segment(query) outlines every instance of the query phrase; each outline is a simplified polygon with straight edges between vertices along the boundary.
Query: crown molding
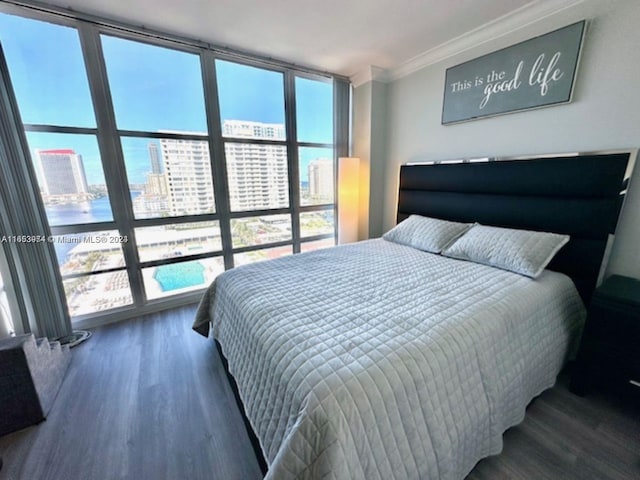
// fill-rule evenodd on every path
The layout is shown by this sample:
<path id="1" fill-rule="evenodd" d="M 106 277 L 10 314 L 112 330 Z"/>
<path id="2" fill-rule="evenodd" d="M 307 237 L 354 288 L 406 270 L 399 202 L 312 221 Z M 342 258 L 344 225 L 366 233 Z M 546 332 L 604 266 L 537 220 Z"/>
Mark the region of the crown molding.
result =
<path id="1" fill-rule="evenodd" d="M 371 65 L 350 77 L 350 80 L 354 88 L 356 88 L 366 83 L 373 81 L 380 81 L 386 83 L 390 81 L 388 77 L 388 70 L 383 69 L 383 68 Z"/>
<path id="2" fill-rule="evenodd" d="M 388 70 L 383 70 L 376 67 L 370 67 L 380 70 L 375 76 L 368 69 L 351 77 L 351 81 L 355 87 L 372 80 L 390 82 L 399 79 L 426 67 L 437 63 L 493 40 L 505 36 L 584 2 L 586 0 L 537 0 L 511 12 L 422 53 Z"/>
<path id="3" fill-rule="evenodd" d="M 496 19 L 425 52 L 389 70 L 386 77 L 391 81 L 401 78 L 421 69 L 439 62 L 488 42 L 512 33 L 584 2 L 584 0 L 537 0 Z"/>

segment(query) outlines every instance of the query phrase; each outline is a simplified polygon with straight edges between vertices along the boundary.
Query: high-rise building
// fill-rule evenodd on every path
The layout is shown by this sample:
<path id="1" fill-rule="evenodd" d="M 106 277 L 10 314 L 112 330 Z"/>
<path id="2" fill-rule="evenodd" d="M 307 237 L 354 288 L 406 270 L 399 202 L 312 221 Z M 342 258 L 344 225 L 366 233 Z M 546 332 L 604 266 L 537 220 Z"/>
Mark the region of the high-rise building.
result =
<path id="1" fill-rule="evenodd" d="M 169 213 L 173 216 L 191 214 L 214 213 L 214 197 L 208 141 L 190 140 L 164 138 L 160 140 L 162 158 L 164 163 L 164 174 L 167 188 Z"/>
<path id="2" fill-rule="evenodd" d="M 52 197 L 76 197 L 84 201 L 88 195 L 88 187 L 82 157 L 71 149 L 53 149 L 51 150 L 36 150 L 36 164 L 40 174 L 41 186 L 43 193 L 43 197 L 46 201 Z"/>
<path id="3" fill-rule="evenodd" d="M 151 166 L 151 174 L 162 174 L 162 161 L 158 147 L 156 143 L 148 143 L 148 149 Z"/>
<path id="4" fill-rule="evenodd" d="M 231 211 L 244 211 L 289 207 L 289 186 L 287 152 L 286 145 L 271 143 L 267 141 L 282 141 L 286 138 L 284 125 L 238 120 L 224 120 L 222 127 L 224 136 L 228 138 L 225 144 L 227 182 Z M 165 186 L 168 199 L 168 214 L 175 215 L 209 213 L 214 211 L 213 184 L 208 142 L 198 140 L 160 139 L 160 153 L 150 145 L 149 152 L 153 170 L 154 159 L 158 158 L 164 165 L 164 174 L 148 174 L 146 195 L 163 196 Z M 312 161 L 313 169 L 309 171 L 310 189 L 316 197 L 330 203 L 333 198 L 333 162 L 327 158 Z M 246 142 L 240 140 L 259 140 L 259 142 Z"/>
<path id="5" fill-rule="evenodd" d="M 287 154 L 285 146 L 265 143 L 244 143 L 229 141 L 225 144 L 225 151 L 228 181 L 230 207 L 232 211 L 244 211 L 257 209 L 284 208 L 289 206 L 289 196 Z M 223 124 L 223 131 L 225 136 L 229 137 L 264 140 L 285 140 L 285 125 L 235 120 L 226 120 Z"/>
<path id="6" fill-rule="evenodd" d="M 151 218 L 165 215 L 169 213 L 169 204 L 167 182 L 167 177 L 163 171 L 162 156 L 157 143 L 148 143 L 148 151 L 151 168 L 150 172 L 146 174 L 146 182 L 141 193 L 136 196 L 133 200 L 133 208 L 136 218 Z"/>
<path id="7" fill-rule="evenodd" d="M 319 158 L 311 161 L 308 165 L 309 195 L 313 198 L 324 200 L 328 203 L 332 201 L 334 194 L 334 180 L 333 162 L 331 159 L 323 158 Z"/>
<path id="8" fill-rule="evenodd" d="M 284 124 L 277 124 L 238 120 L 224 120 L 222 129 L 223 131 L 223 136 L 228 137 L 243 138 L 260 139 L 285 140 L 286 136 Z"/>

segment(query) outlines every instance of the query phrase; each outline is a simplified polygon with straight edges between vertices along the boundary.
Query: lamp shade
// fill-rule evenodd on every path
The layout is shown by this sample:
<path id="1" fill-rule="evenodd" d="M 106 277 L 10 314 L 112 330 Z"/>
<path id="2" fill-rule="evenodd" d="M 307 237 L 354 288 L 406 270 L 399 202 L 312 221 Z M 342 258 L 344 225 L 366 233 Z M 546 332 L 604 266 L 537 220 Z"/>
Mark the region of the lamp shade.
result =
<path id="1" fill-rule="evenodd" d="M 338 163 L 338 244 L 354 242 L 359 240 L 359 231 L 365 217 L 368 217 L 368 181 L 369 171 L 367 163 L 356 157 L 340 157 Z"/>

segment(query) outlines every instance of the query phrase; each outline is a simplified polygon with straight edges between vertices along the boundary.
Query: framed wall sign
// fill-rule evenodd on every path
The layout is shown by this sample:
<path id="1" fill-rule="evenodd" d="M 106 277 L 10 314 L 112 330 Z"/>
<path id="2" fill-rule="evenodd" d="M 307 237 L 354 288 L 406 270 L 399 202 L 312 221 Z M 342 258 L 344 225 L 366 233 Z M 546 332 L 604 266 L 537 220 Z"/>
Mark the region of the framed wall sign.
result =
<path id="1" fill-rule="evenodd" d="M 442 120 L 442 124 L 450 124 L 484 117 L 570 102 L 577 70 L 580 51 L 586 24 L 585 20 L 472 60 L 446 70 Z"/>

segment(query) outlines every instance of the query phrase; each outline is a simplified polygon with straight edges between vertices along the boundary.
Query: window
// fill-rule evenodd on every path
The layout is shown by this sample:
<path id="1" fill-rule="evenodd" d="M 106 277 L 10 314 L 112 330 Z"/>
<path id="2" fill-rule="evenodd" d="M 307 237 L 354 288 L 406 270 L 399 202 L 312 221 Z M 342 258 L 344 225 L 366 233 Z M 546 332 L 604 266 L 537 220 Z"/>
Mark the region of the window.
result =
<path id="1" fill-rule="evenodd" d="M 121 137 L 121 144 L 134 216 L 138 219 L 205 214 L 215 212 L 215 204 L 212 173 L 208 142 L 185 137 L 176 138 Z"/>
<path id="2" fill-rule="evenodd" d="M 319 144 L 333 144 L 333 88 L 332 83 L 324 81 L 319 81 L 301 77 L 296 77 L 295 82 L 296 96 L 298 141 Z"/>
<path id="3" fill-rule="evenodd" d="M 146 297 L 151 300 L 199 290 L 205 288 L 214 280 L 216 276 L 224 271 L 224 263 L 221 257 L 217 257 L 200 260 L 166 264 L 157 267 L 143 268 L 142 272 L 145 288 Z"/>
<path id="4" fill-rule="evenodd" d="M 214 182 L 205 111 L 204 92 L 199 55 L 106 35 L 101 35 L 108 80 L 128 184 L 133 216 L 130 220 L 146 299 L 151 300 L 202 289 L 224 270 L 219 222 L 210 215 L 215 214 Z M 161 223 L 148 224 L 147 219 L 162 219 Z"/>
<path id="5" fill-rule="evenodd" d="M 330 210 L 324 210 L 308 211 L 300 213 L 300 221 L 301 237 L 315 237 L 321 235 L 331 235 L 334 231 L 334 213 L 332 209 Z"/>
<path id="6" fill-rule="evenodd" d="M 291 218 L 289 215 L 266 215 L 266 216 L 232 219 L 231 224 L 231 230 L 233 245 L 236 248 L 281 242 L 292 239 Z"/>
<path id="7" fill-rule="evenodd" d="M 285 125 L 284 78 L 283 73 L 223 60 L 216 60 L 215 64 L 222 130 L 222 136 L 236 138 L 286 140 Z"/>
<path id="8" fill-rule="evenodd" d="M 234 254 L 233 258 L 234 266 L 293 253 L 292 245 L 264 248 L 263 245 L 293 241 L 291 211 L 289 158 L 286 139 L 284 80 L 284 73 L 223 60 L 216 60 L 215 66 L 220 110 L 221 134 L 226 140 L 224 144 L 229 204 L 231 214 L 230 227 Z M 236 212 L 270 211 L 276 213 L 286 209 L 289 214 L 281 214 L 237 217 Z M 239 251 L 246 247 L 260 247 L 249 251 Z"/>
<path id="9" fill-rule="evenodd" d="M 135 231 L 136 240 L 140 260 L 144 262 L 207 253 L 222 252 L 221 235 L 218 220 L 210 222 L 201 222 L 170 224 L 138 228 Z"/>
<path id="10" fill-rule="evenodd" d="M 73 28 L 8 15 L 0 14 L 0 40 L 5 51 L 20 111 L 25 127 L 32 160 L 47 218 L 54 234 L 53 239 L 71 316 L 95 313 L 133 304 L 120 244 L 103 243 L 107 238 L 120 239 L 118 231 L 97 229 L 94 224 L 115 228 L 114 218 L 100 152 L 98 147 L 96 123 L 78 32 Z"/>
<path id="11" fill-rule="evenodd" d="M 286 208 L 289 206 L 289 188 L 286 146 L 279 145 L 227 142 L 225 146 L 225 153 L 227 169 L 230 208 L 233 212 L 254 210 Z"/>
<path id="12" fill-rule="evenodd" d="M 143 308 L 150 303 L 165 302 L 167 306 L 182 296 L 200 292 L 224 270 L 235 266 L 334 245 L 335 239 L 334 81 L 280 66 L 221 55 L 196 45 L 178 44 L 103 27 L 85 27 L 82 21 L 33 12 L 34 19 L 0 13 L 0 34 L 24 124 L 37 181 L 48 220 L 72 321 Z"/>
<path id="13" fill-rule="evenodd" d="M 92 105 L 89 87 L 77 30 L 72 28 L 0 13 L 0 38 L 9 68 L 22 119 L 25 124 L 59 125 L 77 127 L 96 127 L 96 122 Z"/>
<path id="14" fill-rule="evenodd" d="M 204 97 L 199 56 L 192 54 L 135 41 L 104 35 L 100 35 L 110 90 L 118 129 L 123 130 L 148 131 L 163 131 L 198 132 L 204 135 L 207 130 L 204 102 Z"/>
<path id="15" fill-rule="evenodd" d="M 319 205 L 332 204 L 334 201 L 334 177 L 335 163 L 333 159 L 333 150 L 330 148 L 306 147 L 300 147 L 299 152 L 300 174 L 300 196 L 302 205 Z"/>
<path id="16" fill-rule="evenodd" d="M 295 78 L 299 174 L 299 195 L 302 212 L 300 214 L 300 234 L 304 242 L 300 250 L 305 251 L 335 245 L 333 234 L 336 228 L 334 216 L 336 163 L 333 142 L 334 131 L 333 94 L 333 85 L 329 82 L 300 77 Z"/>
<path id="17" fill-rule="evenodd" d="M 113 215 L 96 136 L 81 134 L 67 134 L 44 132 L 27 132 L 27 138 L 41 194 L 50 226 L 75 225 L 113 221 Z"/>

